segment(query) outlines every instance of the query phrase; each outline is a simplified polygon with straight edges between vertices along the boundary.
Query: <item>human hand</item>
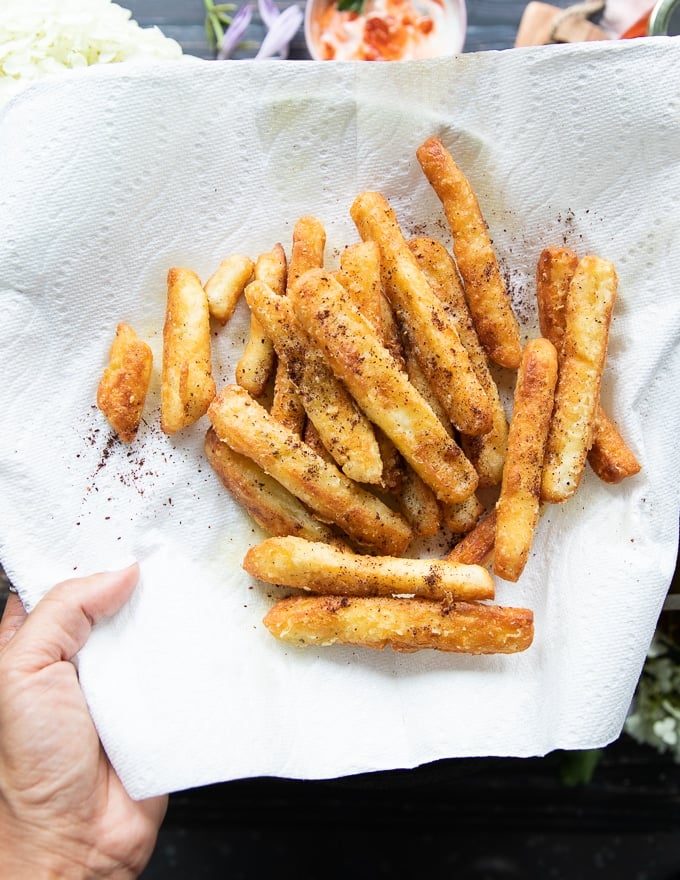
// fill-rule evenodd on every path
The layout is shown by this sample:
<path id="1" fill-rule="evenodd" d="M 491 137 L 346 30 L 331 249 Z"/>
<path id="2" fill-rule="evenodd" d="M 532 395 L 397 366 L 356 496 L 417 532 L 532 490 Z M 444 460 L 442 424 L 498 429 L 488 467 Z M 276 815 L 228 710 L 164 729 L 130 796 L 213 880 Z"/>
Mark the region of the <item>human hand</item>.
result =
<path id="1" fill-rule="evenodd" d="M 27 617 L 17 595 L 10 595 L 0 625 L 0 838 L 2 850 L 2 876 L 14 880 L 52 878 L 137 878 L 151 856 L 167 806 L 167 796 L 134 802 L 127 794 L 105 754 L 92 721 L 71 660 L 83 646 L 97 621 L 116 612 L 129 598 L 138 580 L 138 566 L 63 582 L 48 592 Z"/>

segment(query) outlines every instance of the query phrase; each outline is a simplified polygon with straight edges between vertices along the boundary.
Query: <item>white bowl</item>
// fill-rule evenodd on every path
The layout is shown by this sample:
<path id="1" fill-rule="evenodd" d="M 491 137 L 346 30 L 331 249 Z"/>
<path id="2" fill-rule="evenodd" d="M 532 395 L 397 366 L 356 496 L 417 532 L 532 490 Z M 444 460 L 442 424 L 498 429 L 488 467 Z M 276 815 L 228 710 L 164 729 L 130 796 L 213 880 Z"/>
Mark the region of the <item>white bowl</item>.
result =
<path id="1" fill-rule="evenodd" d="M 467 24 L 467 12 L 464 0 L 364 0 L 364 9 L 361 14 L 341 13 L 337 12 L 337 0 L 307 0 L 305 8 L 304 34 L 309 54 L 313 60 L 403 60 L 457 54 L 463 50 Z M 401 18 L 397 13 L 414 9 L 418 17 L 418 25 L 401 25 Z M 397 27 L 391 33 L 385 25 L 387 11 L 397 14 L 391 16 Z M 329 29 L 321 20 L 332 16 L 334 27 Z M 424 33 L 431 25 L 432 29 L 428 35 Z"/>

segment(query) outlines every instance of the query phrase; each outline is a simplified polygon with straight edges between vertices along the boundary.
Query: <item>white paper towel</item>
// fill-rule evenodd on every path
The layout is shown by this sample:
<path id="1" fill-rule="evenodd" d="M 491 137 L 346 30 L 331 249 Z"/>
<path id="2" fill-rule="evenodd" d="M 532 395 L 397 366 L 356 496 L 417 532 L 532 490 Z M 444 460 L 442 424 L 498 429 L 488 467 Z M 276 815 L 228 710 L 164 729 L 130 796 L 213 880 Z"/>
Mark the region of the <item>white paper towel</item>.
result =
<path id="1" fill-rule="evenodd" d="M 55 581 L 140 559 L 141 584 L 127 607 L 97 628 L 79 658 L 81 681 L 105 747 L 129 792 L 136 797 L 255 775 L 319 778 L 421 764 L 442 757 L 540 755 L 557 748 L 596 747 L 618 737 L 673 570 L 677 545 L 679 412 L 673 394 L 680 381 L 679 217 L 680 191 L 680 44 L 663 40 L 545 47 L 393 65 L 256 62 L 97 68 L 28 90 L 7 107 L 0 124 L 0 261 L 1 559 L 29 608 Z M 602 397 L 643 465 L 642 474 L 609 487 L 587 472 L 574 500 L 545 510 L 525 573 L 517 585 L 497 581 L 497 602 L 533 608 L 537 633 L 531 649 L 517 656 L 467 657 L 425 651 L 410 655 L 336 648 L 298 650 L 276 641 L 260 623 L 275 590 L 250 582 L 240 567 L 245 550 L 261 536 L 221 487 L 201 453 L 207 420 L 169 439 L 158 428 L 160 344 L 168 266 L 187 266 L 205 279 L 230 251 L 257 255 L 280 241 L 288 251 L 294 220 L 308 212 L 327 225 L 329 260 L 356 235 L 347 211 L 360 189 L 380 189 L 393 204 L 407 233 L 424 230 L 446 240 L 442 209 L 415 161 L 415 148 L 430 134 L 439 134 L 467 173 L 477 192 L 527 337 L 536 334 L 532 278 L 541 248 L 560 242 L 613 260 L 621 277 Z M 134 445 L 114 443 L 94 397 L 116 324 L 128 320 L 155 350 L 156 366 L 144 423 Z M 215 336 L 214 365 L 218 386 L 231 379 L 248 324 L 241 306 L 232 325 Z"/>

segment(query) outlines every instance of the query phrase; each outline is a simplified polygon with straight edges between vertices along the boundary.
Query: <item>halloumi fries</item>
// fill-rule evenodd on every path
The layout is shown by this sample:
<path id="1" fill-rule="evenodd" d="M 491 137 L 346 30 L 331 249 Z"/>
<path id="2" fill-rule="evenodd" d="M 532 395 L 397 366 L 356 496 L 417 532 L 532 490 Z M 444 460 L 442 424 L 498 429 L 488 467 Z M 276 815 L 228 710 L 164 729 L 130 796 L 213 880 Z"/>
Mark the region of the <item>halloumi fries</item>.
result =
<path id="1" fill-rule="evenodd" d="M 399 226 L 394 210 L 380 193 L 365 191 L 356 197 L 349 211 L 362 239 L 376 241 L 380 247 L 384 288 L 415 355 L 434 392 L 441 402 L 454 426 L 464 434 L 485 434 L 491 428 L 492 418 L 489 400 L 478 380 L 455 326 L 448 316 L 440 300 L 435 296 L 410 249 Z"/>
<path id="2" fill-rule="evenodd" d="M 513 369 L 519 366 L 522 351 L 518 324 L 513 312 L 511 302 L 477 197 L 468 179 L 439 138 L 430 136 L 416 151 L 418 160 L 425 175 L 442 204 L 453 238 L 454 255 L 465 286 L 465 293 L 480 340 L 492 361 L 502 366 Z"/>
<path id="3" fill-rule="evenodd" d="M 265 409 L 237 385 L 226 385 L 219 393 L 210 407 L 208 414 L 217 435 L 235 451 L 250 458 L 310 508 L 320 520 L 337 525 L 359 546 L 370 551 L 387 555 L 402 555 L 411 542 L 412 532 L 406 521 L 374 495 L 347 477 L 336 467 L 319 456 L 292 432 L 274 420 Z"/>
<path id="4" fill-rule="evenodd" d="M 432 489 L 440 500 L 454 502 L 466 500 L 475 490 L 479 481 L 476 472 L 455 442 L 447 433 L 431 409 L 398 367 L 370 326 L 346 295 L 344 289 L 331 274 L 322 270 L 311 270 L 299 280 L 292 293 L 296 313 L 307 332 L 323 351 L 334 372 L 343 382 L 368 417 L 384 431 L 411 466 Z"/>
<path id="5" fill-rule="evenodd" d="M 413 598 L 385 597 L 295 596 L 277 601 L 263 619 L 265 625 L 276 638 L 301 647 L 309 646 L 316 647 L 339 644 L 380 650 L 389 647 L 398 652 L 411 652 L 422 649 L 471 654 L 514 653 L 524 651 L 531 645 L 534 635 L 533 613 L 530 609 L 505 607 L 474 602 L 457 602 L 449 603 Z"/>
<path id="6" fill-rule="evenodd" d="M 539 257 L 536 275 L 536 293 L 540 328 L 543 335 L 552 341 L 559 355 L 564 339 L 566 316 L 566 301 L 570 283 L 578 263 L 578 255 L 567 247 L 548 247 L 543 250 Z M 592 428 L 592 441 L 587 457 L 589 464 L 599 478 L 608 483 L 616 483 L 641 471 L 641 465 L 600 403 L 598 402 Z"/>
<path id="7" fill-rule="evenodd" d="M 137 435 L 150 383 L 153 363 L 153 356 L 150 346 L 139 338 L 131 326 L 122 321 L 117 327 L 115 336 L 109 351 L 109 360 L 100 380 L 97 391 L 97 405 L 121 441 L 131 443 Z"/>
<path id="8" fill-rule="evenodd" d="M 372 425 L 334 374 L 317 345 L 311 341 L 296 317 L 291 296 L 279 297 L 265 283 L 254 281 L 246 289 L 246 300 L 273 343 L 280 361 L 284 363 L 309 420 L 313 423 L 324 446 L 346 475 L 361 483 L 380 484 L 383 471 L 380 449 Z"/>
<path id="9" fill-rule="evenodd" d="M 347 552 L 320 542 L 290 536 L 267 539 L 249 549 L 243 561 L 243 568 L 253 577 L 270 583 L 327 595 L 373 596 L 414 595 L 422 598 L 454 600 L 486 600 L 494 598 L 494 583 L 488 571 L 483 567 L 433 559 L 407 558 L 363 555 Z"/>
<path id="10" fill-rule="evenodd" d="M 163 330 L 163 347 L 161 393 L 161 430 L 167 434 L 172 434 L 194 423 L 205 414 L 215 395 L 216 388 L 212 373 L 210 335 L 210 319 L 207 295 L 196 273 L 186 268 L 171 268 L 167 275 L 167 297 L 165 319 Z"/>
<path id="11" fill-rule="evenodd" d="M 489 400 L 492 415 L 490 431 L 479 436 L 461 436 L 461 446 L 475 467 L 480 479 L 480 488 L 498 485 L 501 480 L 508 436 L 508 421 L 496 382 L 491 374 L 486 353 L 478 337 L 453 258 L 443 244 L 431 238 L 419 237 L 409 241 L 409 246 L 434 293 L 439 297 L 455 324 L 476 375 Z"/>
<path id="12" fill-rule="evenodd" d="M 208 300 L 210 316 L 223 325 L 229 321 L 244 290 L 246 285 L 252 278 L 254 267 L 253 261 L 247 256 L 240 254 L 231 254 L 223 260 L 215 271 L 206 282 L 204 286 Z"/>
<path id="13" fill-rule="evenodd" d="M 565 327 L 553 415 L 547 441 L 541 488 L 542 500 L 559 503 L 571 497 L 580 483 L 592 437 L 593 424 L 599 400 L 600 386 L 605 362 L 610 322 L 617 292 L 618 279 L 613 264 L 597 256 L 587 255 L 580 260 L 570 283 L 565 305 Z"/>
<path id="14" fill-rule="evenodd" d="M 293 230 L 291 254 L 286 275 L 286 295 L 298 277 L 310 268 L 323 266 L 326 240 L 325 228 L 319 219 L 309 214 L 297 219 Z M 276 368 L 272 414 L 284 424 L 300 436 L 304 434 L 306 414 L 302 401 L 297 391 L 297 385 L 293 377 L 288 375 L 288 365 L 279 359 Z"/>
<path id="15" fill-rule="evenodd" d="M 431 136 L 417 150 L 417 160 L 443 208 L 452 246 L 422 234 L 407 241 L 394 209 L 382 193 L 364 189 L 348 206 L 359 239 L 327 254 L 323 221 L 310 213 L 294 221 L 289 258 L 281 242 L 252 260 L 239 252 L 223 260 L 204 286 L 189 268 L 168 270 L 161 384 L 161 430 L 171 435 L 208 414 L 203 453 L 221 484 L 267 537 L 249 548 L 241 567 L 255 580 L 304 593 L 276 601 L 263 620 L 272 636 L 298 646 L 342 645 L 409 652 L 425 649 L 468 654 L 516 653 L 528 649 L 535 635 L 532 610 L 495 605 L 495 578 L 518 582 L 526 566 L 540 520 L 541 503 L 564 501 L 576 491 L 587 459 L 601 479 L 614 484 L 641 468 L 598 401 L 618 280 L 613 264 L 597 256 L 578 257 L 570 248 L 545 248 L 537 263 L 536 290 L 541 335 L 522 346 L 520 331 L 476 192 L 439 138 Z M 139 426 L 152 367 L 151 349 L 125 324 L 120 324 L 97 393 L 97 404 L 123 442 L 132 442 Z M 242 294 L 250 311 L 250 334 L 230 380 L 217 392 L 211 369 L 210 324 L 228 322 Z M 517 371 L 511 419 L 504 405 L 514 375 L 495 366 Z"/>
<path id="16" fill-rule="evenodd" d="M 510 581 L 517 581 L 526 564 L 532 544 L 540 508 L 541 478 L 545 448 L 553 406 L 558 367 L 557 351 L 549 340 L 541 337 L 529 341 L 525 347 L 517 378 L 504 472 L 498 501 L 493 568 L 496 575 Z"/>
<path id="17" fill-rule="evenodd" d="M 276 357 L 272 341 L 267 336 L 257 318 L 251 313 L 249 336 L 241 356 L 235 368 L 235 376 L 237 383 L 246 389 L 253 397 L 260 398 L 264 393 L 276 366 Z M 254 279 L 264 282 L 277 294 L 283 295 L 286 289 L 287 273 L 287 259 L 283 246 L 278 242 L 270 251 L 260 254 L 255 262 Z"/>
<path id="18" fill-rule="evenodd" d="M 473 529 L 457 542 L 445 558 L 449 560 L 469 564 L 487 564 L 493 556 L 495 540 L 497 514 L 495 506 L 480 520 Z"/>
<path id="19" fill-rule="evenodd" d="M 641 465 L 612 420 L 602 406 L 598 404 L 593 423 L 592 441 L 588 454 L 587 459 L 594 473 L 604 482 L 611 484 L 616 484 L 640 472 Z"/>
<path id="20" fill-rule="evenodd" d="M 204 448 L 208 461 L 224 486 L 264 531 L 273 536 L 294 535 L 313 541 L 322 541 L 328 544 L 347 546 L 329 526 L 316 519 L 299 499 L 286 490 L 280 483 L 269 476 L 251 459 L 235 452 L 225 443 L 220 440 L 211 426 L 206 433 Z"/>
<path id="21" fill-rule="evenodd" d="M 369 322 L 379 338 L 384 340 L 386 333 L 384 322 L 385 314 L 382 307 L 383 292 L 381 278 L 381 261 L 380 248 L 375 241 L 359 241 L 345 247 L 340 255 L 340 271 L 337 277 L 346 289 L 360 312 Z"/>

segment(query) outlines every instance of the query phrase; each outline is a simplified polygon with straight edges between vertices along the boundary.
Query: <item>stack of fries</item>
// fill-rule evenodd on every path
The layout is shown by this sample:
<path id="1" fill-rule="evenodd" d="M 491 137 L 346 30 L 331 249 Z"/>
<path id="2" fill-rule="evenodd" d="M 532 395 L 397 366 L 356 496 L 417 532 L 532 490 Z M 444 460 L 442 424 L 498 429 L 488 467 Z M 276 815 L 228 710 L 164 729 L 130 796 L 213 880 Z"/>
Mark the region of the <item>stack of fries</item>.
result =
<path id="1" fill-rule="evenodd" d="M 205 454 L 222 483 L 269 537 L 247 551 L 242 567 L 254 578 L 295 591 L 272 605 L 263 622 L 275 637 L 299 645 L 345 644 L 410 652 L 423 648 L 469 653 L 511 653 L 527 649 L 535 636 L 532 610 L 495 605 L 494 576 L 516 582 L 525 568 L 543 504 L 565 502 L 577 490 L 587 461 L 599 478 L 613 484 L 638 472 L 641 467 L 598 401 L 618 280 L 613 264 L 599 257 L 548 246 L 537 261 L 536 288 L 541 335 L 522 346 L 519 328 L 478 201 L 468 180 L 438 137 L 430 137 L 416 150 L 419 164 L 442 205 L 452 237 L 452 251 L 431 237 L 407 240 L 390 203 L 379 192 L 361 191 L 349 208 L 360 240 L 347 244 L 333 268 L 325 263 L 326 231 L 318 217 L 304 216 L 295 225 L 289 258 L 280 242 L 253 260 L 237 253 L 228 257 L 204 285 L 191 269 L 169 270 L 161 384 L 161 429 L 172 435 L 208 414 Z M 98 393 L 98 404 L 123 442 L 133 441 L 150 381 L 150 350 L 127 325 L 120 325 Z M 210 343 L 211 321 L 226 325 L 243 295 L 251 312 L 250 334 L 231 383 L 217 390 L 211 372 Z M 416 540 L 444 534 L 453 546 L 444 558 L 419 558 L 412 553 Z M 500 366 L 516 377 L 511 418 L 507 416 L 491 369 Z"/>

